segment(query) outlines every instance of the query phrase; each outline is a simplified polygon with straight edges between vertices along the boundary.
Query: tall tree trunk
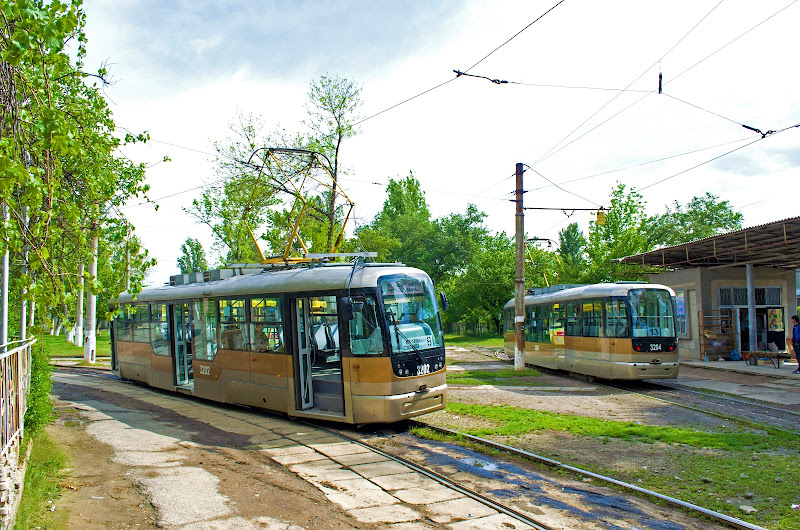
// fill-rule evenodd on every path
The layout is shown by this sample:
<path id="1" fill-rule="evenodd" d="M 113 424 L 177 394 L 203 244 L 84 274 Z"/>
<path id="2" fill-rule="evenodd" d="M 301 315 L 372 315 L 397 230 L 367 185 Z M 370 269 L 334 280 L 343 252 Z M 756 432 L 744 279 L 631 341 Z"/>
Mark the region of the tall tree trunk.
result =
<path id="1" fill-rule="evenodd" d="M 96 357 L 96 296 L 90 288 L 87 293 L 86 330 L 86 335 L 84 345 L 84 360 L 89 363 L 95 363 Z M 94 220 L 92 226 L 92 239 L 91 243 L 92 259 L 89 271 L 90 278 L 93 280 L 97 277 L 98 252 L 98 221 Z"/>
<path id="2" fill-rule="evenodd" d="M 75 344 L 79 346 L 84 346 L 84 335 L 83 331 L 84 327 L 83 317 L 84 307 L 84 280 L 83 276 L 84 272 L 84 265 L 82 262 L 79 266 L 78 274 L 79 280 L 79 290 L 77 302 L 75 333 L 73 339 Z"/>

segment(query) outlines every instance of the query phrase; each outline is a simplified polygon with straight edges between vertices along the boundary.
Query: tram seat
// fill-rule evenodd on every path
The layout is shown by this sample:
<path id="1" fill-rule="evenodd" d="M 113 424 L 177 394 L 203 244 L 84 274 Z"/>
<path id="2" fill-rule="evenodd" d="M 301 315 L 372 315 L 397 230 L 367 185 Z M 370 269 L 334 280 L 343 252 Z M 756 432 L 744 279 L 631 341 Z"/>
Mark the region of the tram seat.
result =
<path id="1" fill-rule="evenodd" d="M 224 349 L 233 350 L 242 350 L 245 344 L 243 331 L 234 325 L 228 325 L 222 333 L 221 338 Z"/>

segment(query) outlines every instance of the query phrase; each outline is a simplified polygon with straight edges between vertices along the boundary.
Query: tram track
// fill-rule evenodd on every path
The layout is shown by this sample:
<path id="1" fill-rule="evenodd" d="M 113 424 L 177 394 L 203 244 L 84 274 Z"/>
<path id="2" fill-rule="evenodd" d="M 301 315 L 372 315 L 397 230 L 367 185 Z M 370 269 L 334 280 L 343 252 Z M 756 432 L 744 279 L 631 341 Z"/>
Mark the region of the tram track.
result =
<path id="1" fill-rule="evenodd" d="M 623 384 L 601 383 L 596 380 L 592 384 L 660 401 L 667 404 L 710 415 L 722 419 L 742 423 L 761 428 L 766 427 L 800 436 L 796 426 L 800 418 L 800 413 L 755 400 L 749 400 L 684 388 L 678 384 L 647 382 L 640 382 Z"/>
<path id="2" fill-rule="evenodd" d="M 471 435 L 416 420 L 410 420 L 414 424 L 450 436 L 460 437 L 474 443 L 488 447 L 515 456 L 580 475 L 581 476 L 601 481 L 635 493 L 659 500 L 668 504 L 711 519 L 718 523 L 733 528 L 757 530 L 764 530 L 763 527 L 717 512 L 650 490 L 609 477 L 563 463 L 559 461 L 487 439 Z"/>

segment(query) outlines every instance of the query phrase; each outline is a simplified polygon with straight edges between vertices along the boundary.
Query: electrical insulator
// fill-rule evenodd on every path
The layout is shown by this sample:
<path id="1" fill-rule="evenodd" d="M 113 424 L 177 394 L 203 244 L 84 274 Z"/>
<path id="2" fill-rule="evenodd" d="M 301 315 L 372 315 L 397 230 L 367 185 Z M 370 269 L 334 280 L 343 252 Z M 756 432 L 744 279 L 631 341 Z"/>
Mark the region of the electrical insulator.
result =
<path id="1" fill-rule="evenodd" d="M 602 207 L 598 209 L 596 216 L 596 224 L 602 227 L 605 223 L 605 212 L 603 207 Z"/>

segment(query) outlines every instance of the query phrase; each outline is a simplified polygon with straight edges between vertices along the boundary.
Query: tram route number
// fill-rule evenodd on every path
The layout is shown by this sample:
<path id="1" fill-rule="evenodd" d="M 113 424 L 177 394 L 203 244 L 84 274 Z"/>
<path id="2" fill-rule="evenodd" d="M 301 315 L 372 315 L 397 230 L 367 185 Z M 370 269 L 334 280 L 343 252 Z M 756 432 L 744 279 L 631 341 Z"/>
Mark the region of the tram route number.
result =
<path id="1" fill-rule="evenodd" d="M 201 375 L 210 375 L 210 366 L 206 366 L 200 365 L 199 367 L 199 371 Z"/>
<path id="2" fill-rule="evenodd" d="M 658 343 L 652 343 L 649 345 L 649 349 L 651 352 L 656 351 L 662 351 L 662 345 Z"/>

